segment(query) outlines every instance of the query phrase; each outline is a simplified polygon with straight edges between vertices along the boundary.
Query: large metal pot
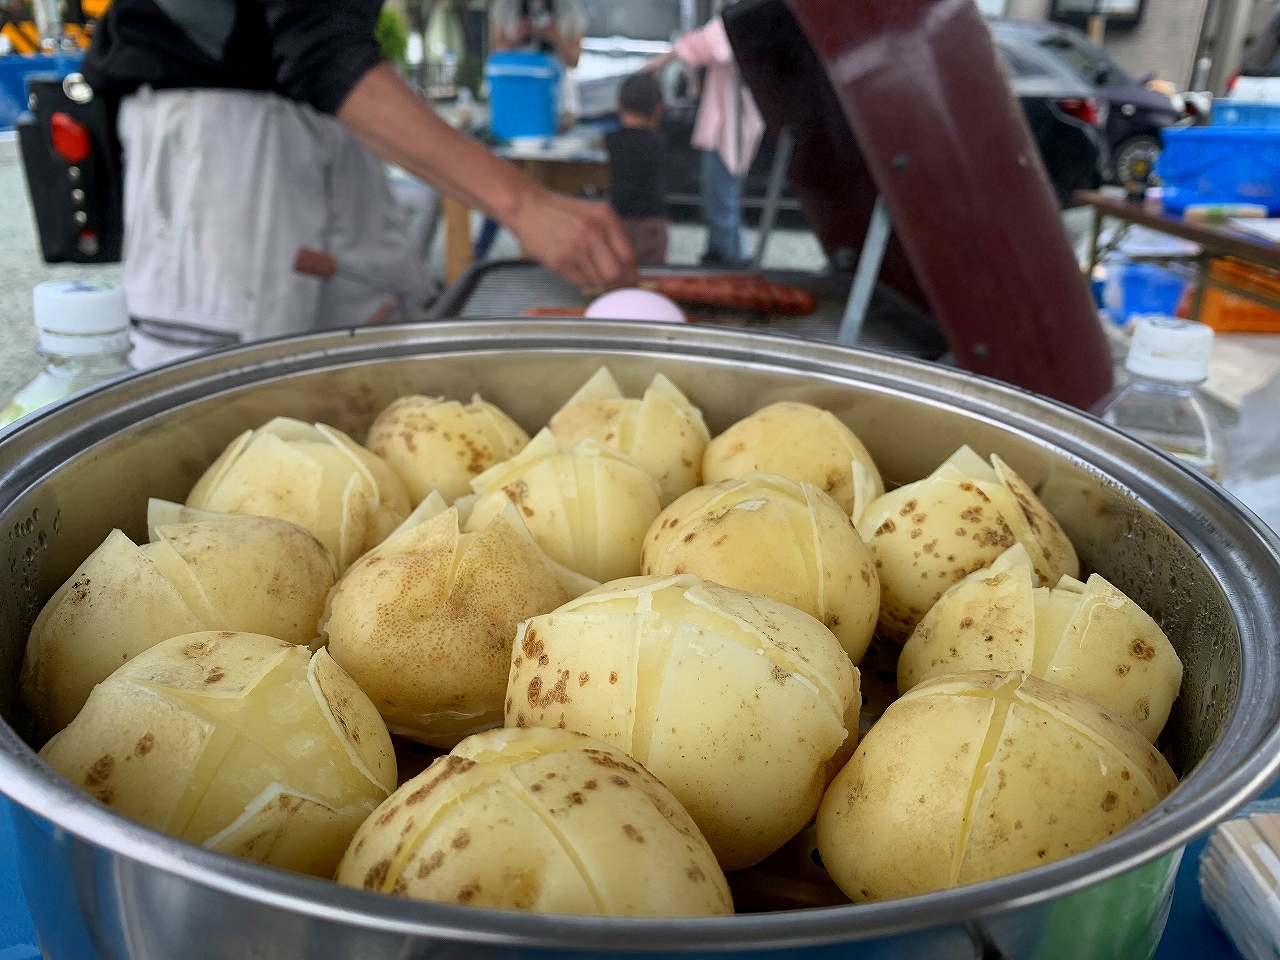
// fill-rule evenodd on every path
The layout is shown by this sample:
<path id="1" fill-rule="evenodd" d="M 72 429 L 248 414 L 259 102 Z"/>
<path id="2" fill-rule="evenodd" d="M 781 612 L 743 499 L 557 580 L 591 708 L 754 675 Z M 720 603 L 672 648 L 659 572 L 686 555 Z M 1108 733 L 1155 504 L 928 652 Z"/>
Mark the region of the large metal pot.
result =
<path id="1" fill-rule="evenodd" d="M 0 789 L 13 799 L 24 890 L 47 955 L 53 958 L 279 958 L 534 957 L 574 951 L 755 953 L 918 958 L 1128 958 L 1149 956 L 1164 925 L 1181 846 L 1259 791 L 1280 768 L 1280 647 L 1273 641 L 1280 618 L 1280 543 L 1220 490 L 1157 453 L 1063 406 L 961 373 L 882 355 L 738 332 L 637 324 L 547 321 L 451 323 L 315 335 L 237 349 L 132 377 L 37 417 L 0 439 L 0 527 L 6 531 L 7 577 L 0 567 L 0 636 L 5 682 L 0 688 Z M 668 373 L 705 411 L 713 432 L 774 399 L 801 399 L 828 407 L 854 427 L 892 482 L 920 478 L 963 442 L 1004 457 L 1033 484 L 1073 537 L 1085 566 L 1118 584 L 1163 624 L 1187 668 L 1162 746 L 1183 780 L 1178 790 L 1143 819 L 1093 850 L 1029 872 L 957 890 L 886 903 L 697 920 L 625 920 L 537 916 L 395 900 L 241 862 L 156 834 L 114 814 L 44 767 L 30 747 L 41 742 L 14 689 L 25 639 L 40 605 L 114 526 L 143 538 L 146 497 L 180 498 L 233 435 L 278 414 L 328 422 L 361 436 L 378 410 L 402 392 L 467 396 L 477 389 L 533 431 L 605 360 L 625 387 L 640 388 L 657 369 Z"/>

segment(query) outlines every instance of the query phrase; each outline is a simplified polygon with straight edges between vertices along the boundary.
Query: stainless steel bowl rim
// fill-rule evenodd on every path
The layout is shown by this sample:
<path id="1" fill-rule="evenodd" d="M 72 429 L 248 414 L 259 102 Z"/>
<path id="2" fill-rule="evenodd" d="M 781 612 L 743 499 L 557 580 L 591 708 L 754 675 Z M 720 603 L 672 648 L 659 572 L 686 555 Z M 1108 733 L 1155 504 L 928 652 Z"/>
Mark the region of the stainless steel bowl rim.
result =
<path id="1" fill-rule="evenodd" d="M 542 915 L 410 901 L 355 890 L 214 853 L 145 828 L 113 812 L 51 771 L 8 724 L 0 724 L 0 792 L 59 828 L 90 844 L 229 894 L 303 914 L 409 936 L 555 949 L 710 951 L 765 949 L 871 939 L 1042 903 L 1117 876 L 1176 850 L 1247 802 L 1280 774 L 1280 725 L 1250 719 L 1250 705 L 1280 701 L 1280 653 L 1257 641 L 1280 620 L 1280 598 L 1239 625 L 1243 647 L 1240 689 L 1222 739 L 1169 798 L 1113 838 L 1081 854 L 1015 875 L 942 892 L 872 904 L 720 918 L 603 918 Z M 86 423 L 98 439 L 181 405 L 254 383 L 365 361 L 424 354 L 526 350 L 697 356 L 731 364 L 777 364 L 806 375 L 847 382 L 852 373 L 864 388 L 904 391 L 919 401 L 961 407 L 969 414 L 1018 432 L 1125 486 L 1156 512 L 1170 503 L 1192 508 L 1238 550 L 1248 550 L 1238 569 L 1280 592 L 1280 539 L 1225 491 L 1163 454 L 1071 408 L 996 381 L 900 357 L 744 331 L 638 323 L 546 320 L 446 322 L 422 326 L 382 327 L 284 338 L 195 358 L 105 384 L 0 434 L 0 509 L 58 464 L 61 449 L 74 448 Z M 1221 583 L 1224 572 L 1216 555 L 1203 557 Z"/>

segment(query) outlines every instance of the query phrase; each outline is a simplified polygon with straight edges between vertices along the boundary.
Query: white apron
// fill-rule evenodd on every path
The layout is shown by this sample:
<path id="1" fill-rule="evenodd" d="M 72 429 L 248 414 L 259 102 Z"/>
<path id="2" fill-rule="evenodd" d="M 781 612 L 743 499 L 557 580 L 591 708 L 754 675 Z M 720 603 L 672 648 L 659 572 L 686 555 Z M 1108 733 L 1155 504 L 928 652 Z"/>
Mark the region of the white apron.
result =
<path id="1" fill-rule="evenodd" d="M 123 283 L 131 316 L 143 321 L 135 339 L 134 366 L 143 367 L 220 345 L 313 330 L 359 325 L 377 311 L 389 295 L 339 278 L 325 281 L 295 273 L 292 262 L 300 245 L 326 251 L 353 268 L 409 292 L 409 303 L 422 304 L 432 289 L 423 251 L 415 247 L 404 213 L 392 195 L 383 166 L 332 117 L 271 93 L 230 90 L 150 90 L 145 88 L 122 101 L 118 122 L 125 163 L 125 230 Z"/>

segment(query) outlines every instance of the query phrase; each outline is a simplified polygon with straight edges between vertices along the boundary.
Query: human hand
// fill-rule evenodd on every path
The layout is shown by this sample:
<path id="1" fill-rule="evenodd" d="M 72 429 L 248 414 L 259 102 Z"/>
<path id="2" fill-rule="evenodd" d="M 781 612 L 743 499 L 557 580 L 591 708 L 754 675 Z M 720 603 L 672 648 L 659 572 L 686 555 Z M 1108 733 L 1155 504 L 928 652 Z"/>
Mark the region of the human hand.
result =
<path id="1" fill-rule="evenodd" d="M 613 210 L 606 204 L 575 199 L 540 189 L 526 198 L 513 222 L 508 225 L 529 254 L 579 288 L 608 289 L 636 284 L 637 278 L 634 253 Z"/>

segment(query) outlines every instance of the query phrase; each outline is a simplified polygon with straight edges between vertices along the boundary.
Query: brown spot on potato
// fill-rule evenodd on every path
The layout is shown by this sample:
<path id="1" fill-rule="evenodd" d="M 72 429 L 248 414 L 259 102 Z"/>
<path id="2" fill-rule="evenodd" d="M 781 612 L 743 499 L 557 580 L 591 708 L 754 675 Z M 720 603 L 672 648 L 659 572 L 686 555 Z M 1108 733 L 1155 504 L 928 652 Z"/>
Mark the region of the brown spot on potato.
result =
<path id="1" fill-rule="evenodd" d="M 911 499 L 903 505 L 899 512 L 899 516 L 906 517 L 916 510 L 919 502 L 915 499 Z"/>
<path id="2" fill-rule="evenodd" d="M 886 519 L 876 530 L 873 535 L 878 537 L 884 534 L 893 533 L 896 529 L 896 525 L 892 519 Z"/>
<path id="3" fill-rule="evenodd" d="M 623 777 L 616 775 L 612 775 L 610 778 L 611 782 L 620 787 L 625 788 L 630 786 L 629 781 Z"/>
<path id="4" fill-rule="evenodd" d="M 785 670 L 775 665 L 771 668 L 770 676 L 773 681 L 781 685 L 785 685 L 791 675 Z"/>
<path id="5" fill-rule="evenodd" d="M 614 769 L 637 775 L 638 770 L 635 766 L 616 759 L 610 753 L 596 749 L 586 749 L 582 751 L 591 762 L 607 769 Z"/>
<path id="6" fill-rule="evenodd" d="M 1139 720 L 1144 721 L 1150 718 L 1150 706 L 1148 697 L 1144 696 L 1138 699 L 1135 705 L 1135 713 Z"/>
<path id="7" fill-rule="evenodd" d="M 1128 664 L 1120 663 L 1115 668 L 1115 674 L 1120 677 L 1124 677 L 1129 673 L 1131 668 Z"/>
<path id="8" fill-rule="evenodd" d="M 468 903 L 472 901 L 480 891 L 481 887 L 478 883 L 472 882 L 459 889 L 456 898 L 459 903 Z"/>
<path id="9" fill-rule="evenodd" d="M 214 667 L 204 679 L 203 684 L 207 686 L 220 682 L 226 675 L 224 670 L 220 667 Z"/>
<path id="10" fill-rule="evenodd" d="M 530 659 L 534 659 L 539 657 L 544 654 L 545 650 L 544 644 L 537 636 L 535 629 L 530 627 L 526 632 L 521 642 L 521 649 L 524 656 Z"/>
<path id="11" fill-rule="evenodd" d="M 972 617 L 965 617 L 959 624 L 960 629 L 965 629 L 973 627 L 974 621 Z"/>
<path id="12" fill-rule="evenodd" d="M 959 516 L 964 520 L 975 524 L 981 522 L 983 512 L 981 506 L 973 506 L 961 512 Z"/>
<path id="13" fill-rule="evenodd" d="M 958 537 L 963 537 L 967 536 L 967 528 L 963 527 L 957 527 L 955 530 L 955 535 Z"/>
<path id="14" fill-rule="evenodd" d="M 586 671 L 584 671 L 579 674 L 578 678 L 579 686 L 583 686 L 589 681 L 590 677 L 589 673 Z"/>
<path id="15" fill-rule="evenodd" d="M 583 785 L 583 789 L 588 790 L 594 790 L 598 789 L 598 782 L 594 779 L 590 779 L 585 781 Z"/>
<path id="16" fill-rule="evenodd" d="M 1119 799 L 1116 793 L 1112 791 L 1107 791 L 1103 796 L 1101 803 L 1101 809 L 1105 812 L 1109 812 L 1115 809 L 1118 804 Z"/>
<path id="17" fill-rule="evenodd" d="M 434 789 L 446 780 L 469 770 L 475 766 L 475 762 L 469 759 L 451 755 L 447 755 L 434 761 L 427 771 L 429 773 L 438 767 L 440 768 L 433 778 L 418 788 L 406 798 L 405 805 L 409 806 L 418 804 L 429 795 Z"/>
<path id="18" fill-rule="evenodd" d="M 363 886 L 367 889 L 379 889 L 385 881 L 391 865 L 391 859 L 385 858 L 373 866 L 366 874 L 363 881 Z"/>
<path id="19" fill-rule="evenodd" d="M 696 532 L 690 532 L 683 537 L 682 540 L 683 543 L 689 543 L 696 538 Z"/>
<path id="20" fill-rule="evenodd" d="M 871 579 L 871 575 L 869 569 L 864 565 L 861 570 L 861 577 L 865 585 L 870 585 Z"/>
<path id="21" fill-rule="evenodd" d="M 444 856 L 443 852 L 438 850 L 432 853 L 431 857 L 419 864 L 417 872 L 417 876 L 418 880 L 425 879 L 443 864 L 444 860 Z"/>
<path id="22" fill-rule="evenodd" d="M 618 679 L 618 675 L 616 671 L 611 671 L 609 677 L 609 684 L 616 684 Z"/>
<path id="23" fill-rule="evenodd" d="M 924 524 L 927 520 L 927 514 L 920 512 L 912 515 L 912 524 L 918 526 Z"/>
<path id="24" fill-rule="evenodd" d="M 923 535 L 923 530 L 917 527 L 910 530 L 910 539 L 917 539 Z"/>
<path id="25" fill-rule="evenodd" d="M 1123 768 L 1120 773 L 1121 779 L 1127 781 L 1131 779 L 1131 775 L 1127 768 Z"/>
<path id="26" fill-rule="evenodd" d="M 1130 648 L 1131 655 L 1136 659 L 1148 662 L 1154 659 L 1155 653 L 1155 649 L 1144 641 L 1142 638 L 1137 638 L 1132 641 Z"/>
<path id="27" fill-rule="evenodd" d="M 147 732 L 139 738 L 135 745 L 133 755 L 141 757 L 150 753 L 154 746 L 154 737 L 151 732 Z"/>
<path id="28" fill-rule="evenodd" d="M 89 787 L 96 787 L 102 785 L 111 777 L 114 767 L 115 760 L 111 754 L 104 754 L 89 767 L 84 776 L 84 786 Z"/>
<path id="29" fill-rule="evenodd" d="M 691 881 L 696 883 L 701 882 L 705 882 L 706 878 L 704 873 L 697 864 L 691 864 L 685 871 L 687 878 Z"/>
<path id="30" fill-rule="evenodd" d="M 451 842 L 452 848 L 460 850 L 466 848 L 470 842 L 470 836 L 468 830 L 462 829 L 453 838 Z"/>
<path id="31" fill-rule="evenodd" d="M 566 795 L 566 803 L 570 806 L 577 806 L 585 804 L 585 797 L 580 791 L 574 791 Z"/>
<path id="32" fill-rule="evenodd" d="M 639 844 L 643 844 L 645 839 L 641 832 L 631 824 L 624 824 L 622 829 L 629 839 Z"/>
<path id="33" fill-rule="evenodd" d="M 569 670 L 558 671 L 558 678 L 556 683 L 543 694 L 543 682 L 541 676 L 536 676 L 530 681 L 527 689 L 528 701 L 533 707 L 545 708 L 554 703 L 567 704 L 572 702 L 567 693 L 567 688 L 570 677 Z"/>

